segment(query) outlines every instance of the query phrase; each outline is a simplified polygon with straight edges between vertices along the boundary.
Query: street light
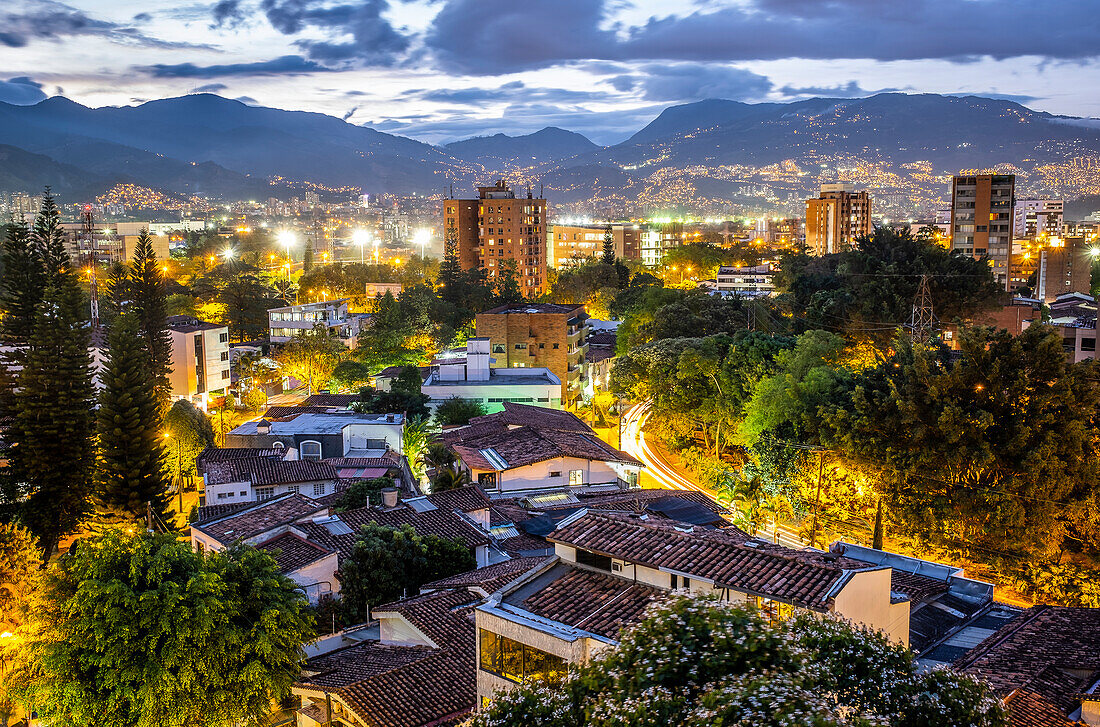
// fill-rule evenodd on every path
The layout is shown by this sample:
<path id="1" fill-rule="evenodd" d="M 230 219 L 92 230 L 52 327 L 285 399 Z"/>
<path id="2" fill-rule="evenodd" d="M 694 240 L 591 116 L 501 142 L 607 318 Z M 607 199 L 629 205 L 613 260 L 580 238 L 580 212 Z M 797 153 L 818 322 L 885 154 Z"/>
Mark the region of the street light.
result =
<path id="1" fill-rule="evenodd" d="M 426 244 L 430 241 L 431 231 L 425 228 L 417 231 L 414 237 L 414 244 L 419 244 L 421 249 L 421 259 L 425 258 L 425 252 Z"/>
<path id="2" fill-rule="evenodd" d="M 359 246 L 361 251 L 361 264 L 365 264 L 365 246 L 369 240 L 370 236 L 365 230 L 361 229 L 354 231 L 352 237 L 353 243 Z"/>
<path id="3" fill-rule="evenodd" d="M 373 252 L 375 265 L 379 263 L 379 250 L 380 238 L 376 236 L 373 238 L 374 254 Z"/>
<path id="4" fill-rule="evenodd" d="M 286 269 L 288 283 L 290 279 L 291 258 L 290 253 L 290 249 L 296 240 L 293 232 L 289 230 L 285 230 L 278 233 L 278 240 L 286 248 L 286 263 L 283 267 Z"/>

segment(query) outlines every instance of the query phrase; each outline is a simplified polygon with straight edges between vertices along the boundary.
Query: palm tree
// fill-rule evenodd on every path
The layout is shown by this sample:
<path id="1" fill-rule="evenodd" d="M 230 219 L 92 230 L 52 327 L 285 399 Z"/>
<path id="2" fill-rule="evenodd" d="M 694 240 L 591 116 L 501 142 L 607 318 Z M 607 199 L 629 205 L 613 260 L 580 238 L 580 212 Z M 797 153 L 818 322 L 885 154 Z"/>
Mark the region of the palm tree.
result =
<path id="1" fill-rule="evenodd" d="M 781 518 L 785 518 L 790 519 L 794 517 L 794 512 L 793 507 L 788 499 L 779 492 L 765 494 L 759 505 L 761 514 L 766 515 L 773 525 L 774 538 L 774 542 L 778 544 L 779 540 L 779 526 Z"/>
<path id="2" fill-rule="evenodd" d="M 744 529 L 751 535 L 755 535 L 760 526 L 764 521 L 764 512 L 762 504 L 767 495 L 762 481 L 757 475 L 747 477 L 743 476 L 725 478 L 719 483 L 718 502 L 727 507 L 732 507 L 736 502 L 735 517 L 735 524 Z"/>
<path id="3" fill-rule="evenodd" d="M 423 459 L 423 454 L 428 445 L 427 420 L 415 417 L 406 420 L 402 436 L 402 445 L 403 453 L 407 459 L 415 479 L 419 482 L 424 478 L 425 470 Z"/>
<path id="4" fill-rule="evenodd" d="M 421 455 L 421 461 L 428 469 L 437 472 L 453 466 L 456 460 L 456 456 L 452 450 L 445 444 L 439 441 L 430 441 Z"/>
<path id="5" fill-rule="evenodd" d="M 459 488 L 470 484 L 470 480 L 466 471 L 459 469 L 453 465 L 438 471 L 432 481 L 432 492 L 435 493 Z"/>

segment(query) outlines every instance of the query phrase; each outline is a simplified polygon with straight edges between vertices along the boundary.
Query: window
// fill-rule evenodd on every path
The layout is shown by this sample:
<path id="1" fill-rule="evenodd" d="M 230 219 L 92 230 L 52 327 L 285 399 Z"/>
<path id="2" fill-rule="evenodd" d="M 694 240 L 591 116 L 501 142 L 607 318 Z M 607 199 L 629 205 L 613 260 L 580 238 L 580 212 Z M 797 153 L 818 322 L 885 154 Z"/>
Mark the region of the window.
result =
<path id="1" fill-rule="evenodd" d="M 757 597 L 756 602 L 763 616 L 772 623 L 775 624 L 785 621 L 791 618 L 793 614 L 793 606 L 790 604 L 772 600 L 767 598 Z"/>
<path id="2" fill-rule="evenodd" d="M 287 489 L 288 493 L 295 494 L 300 494 L 300 485 L 290 485 Z"/>
<path id="3" fill-rule="evenodd" d="M 515 350 L 526 350 L 527 348 L 527 344 L 525 343 L 518 343 L 514 345 Z"/>
<path id="4" fill-rule="evenodd" d="M 545 345 L 544 343 L 539 343 L 538 347 L 540 348 L 538 349 L 544 349 Z"/>
<path id="5" fill-rule="evenodd" d="M 564 659 L 486 630 L 480 629 L 479 664 L 481 669 L 517 683 L 533 681 L 559 682 L 566 674 L 567 666 Z"/>
<path id="6" fill-rule="evenodd" d="M 680 577 L 676 574 L 671 574 L 671 587 L 673 590 L 680 589 L 690 589 L 690 578 L 686 577 Z"/>
<path id="7" fill-rule="evenodd" d="M 239 495 L 243 497 L 248 495 L 247 491 L 240 491 Z"/>
<path id="8" fill-rule="evenodd" d="M 606 572 L 611 572 L 612 568 L 612 560 L 609 556 L 605 556 L 576 548 L 576 562 L 581 565 L 585 565 Z"/>
<path id="9" fill-rule="evenodd" d="M 255 489 L 256 501 L 262 501 L 273 498 L 275 493 L 274 487 L 259 487 Z"/>
<path id="10" fill-rule="evenodd" d="M 570 470 L 569 475 L 569 486 L 580 486 L 584 484 L 584 471 L 579 469 Z"/>
<path id="11" fill-rule="evenodd" d="M 223 333 L 219 335 L 219 342 L 224 343 L 228 342 L 228 335 L 227 333 Z"/>
<path id="12" fill-rule="evenodd" d="M 280 441 L 276 441 L 271 444 L 271 449 L 281 451 L 285 449 L 285 444 Z"/>
<path id="13" fill-rule="evenodd" d="M 549 473 L 549 477 L 552 478 L 557 478 L 561 477 L 561 471 L 550 471 Z"/>
<path id="14" fill-rule="evenodd" d="M 557 349 L 559 348 L 559 344 L 557 343 L 553 343 L 553 349 Z"/>
<path id="15" fill-rule="evenodd" d="M 316 441 L 303 441 L 300 445 L 300 456 L 302 460 L 319 460 L 321 457 L 321 444 Z"/>
<path id="16" fill-rule="evenodd" d="M 325 495 L 326 485 L 323 483 L 317 483 L 313 485 L 313 496 L 321 496 Z"/>
<path id="17" fill-rule="evenodd" d="M 222 492 L 217 494 L 217 499 L 225 499 L 231 497 L 232 497 L 232 493 L 226 493 Z"/>
<path id="18" fill-rule="evenodd" d="M 228 361 L 229 359 L 229 353 L 226 351 L 222 352 L 221 351 L 220 360 L 223 361 Z"/>
<path id="19" fill-rule="evenodd" d="M 1096 351 L 1096 338 L 1081 338 L 1081 351 Z"/>
<path id="20" fill-rule="evenodd" d="M 224 381 L 225 380 L 229 379 L 231 374 L 229 369 L 225 370 L 221 371 L 221 377 Z"/>

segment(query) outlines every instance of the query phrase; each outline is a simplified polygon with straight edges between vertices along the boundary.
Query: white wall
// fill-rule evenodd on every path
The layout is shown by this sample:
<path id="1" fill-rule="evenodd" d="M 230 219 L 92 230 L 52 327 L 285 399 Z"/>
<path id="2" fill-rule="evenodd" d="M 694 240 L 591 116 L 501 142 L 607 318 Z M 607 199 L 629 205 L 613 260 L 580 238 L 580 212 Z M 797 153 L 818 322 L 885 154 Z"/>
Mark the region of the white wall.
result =
<path id="1" fill-rule="evenodd" d="M 340 585 L 335 576 L 338 566 L 338 557 L 336 553 L 332 553 L 299 569 L 287 573 L 288 577 L 304 589 L 311 604 L 316 604 L 321 597 L 327 594 L 335 595 L 339 593 Z"/>
<path id="2" fill-rule="evenodd" d="M 554 487 L 569 487 L 569 471 L 579 469 L 583 471 L 583 484 L 603 484 L 615 482 L 618 478 L 616 471 L 606 462 L 572 457 L 560 457 L 554 459 L 508 470 L 498 475 L 498 488 L 502 491 L 513 491 Z M 560 472 L 560 477 L 551 477 L 550 472 Z"/>

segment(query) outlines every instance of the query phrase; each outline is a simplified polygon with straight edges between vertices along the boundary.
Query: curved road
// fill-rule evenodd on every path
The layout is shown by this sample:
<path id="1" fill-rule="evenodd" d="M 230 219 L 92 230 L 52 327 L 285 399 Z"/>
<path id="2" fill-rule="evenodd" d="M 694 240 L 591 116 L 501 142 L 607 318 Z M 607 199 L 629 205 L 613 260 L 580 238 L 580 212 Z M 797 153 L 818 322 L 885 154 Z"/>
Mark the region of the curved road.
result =
<path id="1" fill-rule="evenodd" d="M 632 407 L 622 414 L 620 449 L 645 463 L 644 476 L 649 476 L 661 487 L 677 490 L 696 490 L 713 497 L 711 493 L 670 463 L 657 448 L 650 445 L 647 441 L 644 428 L 650 413 L 651 405 L 648 400 Z M 799 536 L 796 530 L 784 525 L 780 525 L 778 542 L 789 547 L 800 548 L 807 545 Z M 767 528 L 761 528 L 757 534 L 775 541 L 775 533 Z"/>

